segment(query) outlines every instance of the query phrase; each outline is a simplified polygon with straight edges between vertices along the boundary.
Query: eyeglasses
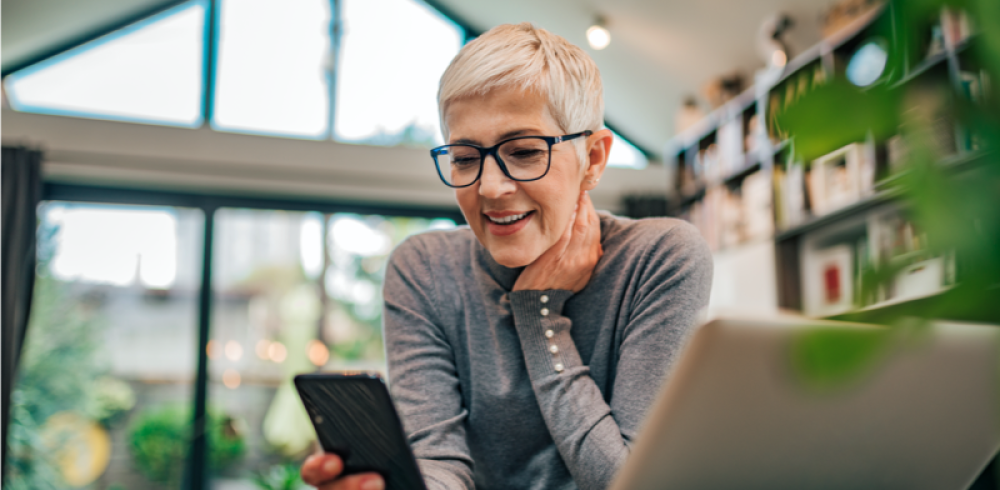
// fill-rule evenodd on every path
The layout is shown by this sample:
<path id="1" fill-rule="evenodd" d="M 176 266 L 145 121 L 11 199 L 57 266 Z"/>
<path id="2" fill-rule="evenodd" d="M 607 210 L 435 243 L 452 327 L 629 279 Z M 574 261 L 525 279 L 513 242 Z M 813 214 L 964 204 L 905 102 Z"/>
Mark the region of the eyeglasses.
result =
<path id="1" fill-rule="evenodd" d="M 492 155 L 503 173 L 512 180 L 524 182 L 537 180 L 547 175 L 551 162 L 551 150 L 553 145 L 583 136 L 590 136 L 593 131 L 587 130 L 582 132 L 563 136 L 521 136 L 502 141 L 491 147 L 487 148 L 466 144 L 440 146 L 430 151 L 440 177 L 445 184 L 455 189 L 473 185 L 482 175 L 483 163 L 487 155 Z"/>

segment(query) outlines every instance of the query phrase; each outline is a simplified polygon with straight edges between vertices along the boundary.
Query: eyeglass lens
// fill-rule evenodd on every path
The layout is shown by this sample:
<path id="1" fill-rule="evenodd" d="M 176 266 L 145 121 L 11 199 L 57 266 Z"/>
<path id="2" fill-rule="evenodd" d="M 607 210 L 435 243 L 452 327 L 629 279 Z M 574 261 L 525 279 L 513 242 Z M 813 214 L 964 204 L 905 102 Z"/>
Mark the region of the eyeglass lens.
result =
<path id="1" fill-rule="evenodd" d="M 534 180 L 544 175 L 547 170 L 549 160 L 550 146 L 546 140 L 538 138 L 524 138 L 508 141 L 499 146 L 497 153 L 506 166 L 510 176 L 516 180 Z M 471 184 L 479 175 L 482 158 L 479 148 L 471 146 L 453 145 L 437 155 L 436 161 L 441 173 L 451 185 L 460 186 Z"/>

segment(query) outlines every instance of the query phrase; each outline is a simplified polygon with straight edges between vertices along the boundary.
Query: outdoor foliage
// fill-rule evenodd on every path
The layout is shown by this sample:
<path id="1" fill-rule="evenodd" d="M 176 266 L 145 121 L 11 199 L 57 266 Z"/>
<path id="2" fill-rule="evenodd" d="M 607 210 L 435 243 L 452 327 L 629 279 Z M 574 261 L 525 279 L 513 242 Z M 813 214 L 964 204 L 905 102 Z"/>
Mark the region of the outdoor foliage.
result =
<path id="1" fill-rule="evenodd" d="M 186 406 L 169 406 L 148 409 L 138 415 L 129 430 L 129 447 L 135 465 L 143 475 L 153 481 L 163 483 L 172 488 L 179 488 L 183 477 L 185 460 L 190 444 L 192 427 L 190 411 Z M 245 450 L 244 437 L 234 429 L 234 424 L 231 418 L 209 410 L 207 426 L 210 469 L 217 470 L 228 466 L 241 458 Z"/>
<path id="2" fill-rule="evenodd" d="M 11 397 L 11 416 L 8 431 L 8 450 L 4 488 L 32 490 L 61 489 L 67 487 L 57 466 L 58 450 L 44 437 L 46 421 L 59 412 L 75 412 L 92 421 L 114 415 L 96 399 L 95 383 L 106 370 L 99 357 L 101 325 L 84 303 L 69 300 L 71 295 L 70 286 L 52 277 L 47 266 L 51 254 L 44 248 L 39 252 L 39 265 L 30 320 Z M 44 237 L 54 236 L 56 229 L 41 228 L 40 241 L 52 243 Z"/>
<path id="3" fill-rule="evenodd" d="M 299 465 L 294 463 L 287 463 L 273 466 L 265 470 L 259 472 L 253 476 L 253 482 L 262 490 L 297 490 L 306 487 L 300 476 Z"/>

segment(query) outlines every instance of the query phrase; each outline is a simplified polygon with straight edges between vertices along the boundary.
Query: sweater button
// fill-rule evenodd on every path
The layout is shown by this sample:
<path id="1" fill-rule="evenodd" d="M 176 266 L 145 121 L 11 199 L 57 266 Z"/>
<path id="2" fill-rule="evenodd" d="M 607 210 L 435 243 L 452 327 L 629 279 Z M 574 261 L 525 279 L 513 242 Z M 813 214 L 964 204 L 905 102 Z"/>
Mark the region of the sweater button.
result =
<path id="1" fill-rule="evenodd" d="M 546 338 L 550 338 L 554 337 L 554 331 L 552 330 L 546 330 L 545 333 Z"/>
<path id="2" fill-rule="evenodd" d="M 549 349 L 552 354 L 557 354 L 559 351 L 558 346 L 554 344 L 552 345 L 550 345 Z"/>
<path id="3" fill-rule="evenodd" d="M 540 312 L 542 316 L 548 316 L 549 312 L 549 309 L 547 308 L 542 308 Z"/>
<path id="4" fill-rule="evenodd" d="M 564 367 L 562 363 L 556 363 L 554 366 L 555 371 L 558 372 L 562 372 L 564 369 Z"/>
<path id="5" fill-rule="evenodd" d="M 540 298 L 540 302 L 544 304 L 549 302 L 549 297 L 546 295 L 542 295 Z"/>

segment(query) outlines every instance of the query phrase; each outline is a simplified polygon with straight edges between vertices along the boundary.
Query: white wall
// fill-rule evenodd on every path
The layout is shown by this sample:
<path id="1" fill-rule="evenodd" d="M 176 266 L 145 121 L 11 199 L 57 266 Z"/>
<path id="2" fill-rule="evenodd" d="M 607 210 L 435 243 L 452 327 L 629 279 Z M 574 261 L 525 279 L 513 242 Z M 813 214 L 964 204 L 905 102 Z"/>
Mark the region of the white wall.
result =
<path id="1" fill-rule="evenodd" d="M 47 181 L 205 192 L 234 193 L 280 197 L 311 198 L 405 205 L 454 206 L 453 192 L 439 182 L 427 149 L 378 147 L 219 132 L 208 129 L 188 129 L 57 116 L 21 113 L 5 108 L 2 112 L 2 135 L 4 144 L 27 144 L 41 147 L 45 153 L 44 174 Z M 621 197 L 627 193 L 666 193 L 666 172 L 662 165 L 654 164 L 643 170 L 608 169 L 598 188 L 590 193 L 598 209 L 619 210 Z"/>
<path id="2" fill-rule="evenodd" d="M 724 313 L 738 313 L 767 314 L 777 312 L 777 294 L 774 240 L 766 240 L 742 245 L 734 249 L 715 253 L 713 281 L 709 310 L 709 316 Z"/>

